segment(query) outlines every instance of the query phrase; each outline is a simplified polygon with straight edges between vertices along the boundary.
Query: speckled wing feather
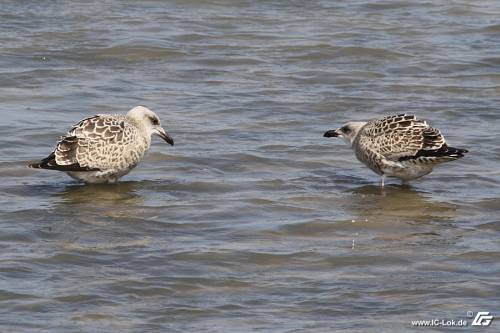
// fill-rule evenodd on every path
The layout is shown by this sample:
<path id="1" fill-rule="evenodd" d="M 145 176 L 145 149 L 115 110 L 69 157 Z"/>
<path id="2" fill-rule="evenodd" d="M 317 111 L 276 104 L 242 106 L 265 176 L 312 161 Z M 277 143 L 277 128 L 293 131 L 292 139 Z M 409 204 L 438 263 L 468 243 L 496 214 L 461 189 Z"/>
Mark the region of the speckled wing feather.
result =
<path id="1" fill-rule="evenodd" d="M 131 149 L 134 143 L 141 142 L 137 128 L 124 116 L 97 115 L 82 120 L 71 128 L 66 135 L 64 135 L 58 143 L 53 153 L 48 157 L 40 162 L 38 166 L 33 165 L 33 167 L 47 168 L 65 171 L 92 171 L 112 169 L 122 166 L 133 165 L 138 163 L 142 157 L 144 151 Z"/>
<path id="2" fill-rule="evenodd" d="M 429 126 L 425 121 L 419 120 L 413 115 L 409 115 L 401 114 L 401 115 L 385 117 L 385 118 L 368 122 L 361 130 L 356 139 L 355 143 L 358 158 L 369 165 L 375 172 L 381 173 L 380 167 L 382 159 L 386 163 L 391 163 L 393 167 L 397 167 L 399 162 L 426 157 L 429 163 L 433 160 L 437 163 L 442 162 L 460 157 L 456 149 L 447 146 L 444 138 L 438 130 Z"/>
<path id="3" fill-rule="evenodd" d="M 438 130 L 430 127 L 425 121 L 419 120 L 413 115 L 403 115 L 385 117 L 380 120 L 371 121 L 364 126 L 359 136 L 359 144 L 374 150 L 385 158 L 391 161 L 397 161 L 407 158 L 416 157 L 420 150 L 429 151 L 434 151 L 438 150 L 446 144 L 444 138 Z"/>

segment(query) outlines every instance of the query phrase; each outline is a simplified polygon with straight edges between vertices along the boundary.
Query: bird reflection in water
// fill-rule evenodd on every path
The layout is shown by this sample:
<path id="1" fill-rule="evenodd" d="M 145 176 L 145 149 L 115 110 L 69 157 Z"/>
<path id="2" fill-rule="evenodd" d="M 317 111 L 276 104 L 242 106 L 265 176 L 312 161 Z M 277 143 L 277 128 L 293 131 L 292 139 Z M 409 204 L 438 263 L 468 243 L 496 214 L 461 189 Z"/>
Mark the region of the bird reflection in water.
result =
<path id="1" fill-rule="evenodd" d="M 60 192 L 55 195 L 60 198 L 53 210 L 53 215 L 63 220 L 52 224 L 59 249 L 66 251 L 89 251 L 97 251 L 117 249 L 129 246 L 143 246 L 149 243 L 149 237 L 137 232 L 136 228 L 141 225 L 137 221 L 143 222 L 149 219 L 148 214 L 144 214 L 145 206 L 145 199 L 140 193 L 141 189 L 146 185 L 142 182 L 125 181 L 114 184 L 89 184 L 85 185 L 75 184 L 68 185 Z"/>
<path id="2" fill-rule="evenodd" d="M 93 223 L 102 224 L 104 219 L 109 218 L 128 218 L 140 215 L 141 208 L 144 204 L 144 197 L 139 194 L 140 189 L 144 186 L 143 182 L 136 182 L 130 181 L 113 184 L 86 184 L 88 185 L 73 184 L 66 187 L 58 196 L 62 199 L 56 207 L 56 211 L 63 211 L 60 213 L 71 212 L 70 216 L 83 222 L 93 224 Z"/>
<path id="3" fill-rule="evenodd" d="M 375 185 L 366 185 L 351 190 L 352 195 L 352 210 L 358 214 L 362 218 L 367 218 L 371 220 L 386 220 L 392 217 L 411 222 L 421 223 L 429 222 L 433 220 L 447 220 L 455 216 L 456 206 L 449 203 L 436 201 L 432 200 L 432 194 L 417 190 L 410 186 L 405 185 L 401 186 L 387 186 L 383 189 Z"/>
<path id="4" fill-rule="evenodd" d="M 346 204 L 347 211 L 351 211 L 353 218 L 351 222 L 357 226 L 351 248 L 356 248 L 355 239 L 360 238 L 360 233 L 364 232 L 370 234 L 369 238 L 376 240 L 403 240 L 426 234 L 430 236 L 439 236 L 440 230 L 444 227 L 448 227 L 457 216 L 457 208 L 455 204 L 433 200 L 432 194 L 418 190 L 410 186 L 387 186 L 383 189 L 376 185 L 366 185 L 350 190 L 352 194 Z M 374 237 L 373 233 L 379 234 Z"/>

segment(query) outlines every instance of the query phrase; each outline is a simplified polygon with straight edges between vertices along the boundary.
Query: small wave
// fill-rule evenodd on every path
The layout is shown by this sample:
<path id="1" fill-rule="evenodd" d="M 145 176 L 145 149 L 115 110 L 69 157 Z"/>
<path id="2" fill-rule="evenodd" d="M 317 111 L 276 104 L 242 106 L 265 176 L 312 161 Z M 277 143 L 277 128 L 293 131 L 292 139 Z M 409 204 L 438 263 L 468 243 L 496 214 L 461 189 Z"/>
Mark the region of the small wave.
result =
<path id="1" fill-rule="evenodd" d="M 304 222 L 293 224 L 287 224 L 282 226 L 278 229 L 277 233 L 290 236 L 312 237 L 316 236 L 325 237 L 329 237 L 334 233 L 338 232 L 338 225 L 332 221 L 320 220 L 314 220 L 312 221 Z"/>
<path id="2" fill-rule="evenodd" d="M 500 57 L 486 57 L 479 60 L 484 64 L 486 64 L 492 66 L 496 66 L 500 65 Z"/>
<path id="3" fill-rule="evenodd" d="M 221 58 L 220 57 L 214 58 L 204 58 L 193 61 L 199 64 L 209 66 L 218 66 L 222 67 L 231 66 L 259 65 L 259 64 L 264 63 L 264 61 L 254 58 L 235 56 L 231 57 L 227 57 Z"/>
<path id="4" fill-rule="evenodd" d="M 375 48 L 355 46 L 314 48 L 307 50 L 307 46 L 304 46 L 304 50 L 298 55 L 289 56 L 287 59 L 293 61 L 313 61 L 330 60 L 338 58 L 349 58 L 351 62 L 355 58 L 360 58 L 364 59 L 369 58 L 373 58 L 383 60 L 393 60 L 411 57 L 411 55 L 405 53 L 393 51 L 381 48 Z"/>
<path id="5" fill-rule="evenodd" d="M 397 59 L 403 57 L 410 57 L 412 55 L 400 52 L 390 51 L 386 49 L 378 48 L 371 48 L 363 47 L 351 46 L 349 47 L 344 47 L 334 54 L 335 56 L 340 57 L 370 57 L 386 59 Z"/>
<path id="6" fill-rule="evenodd" d="M 477 31 L 477 32 L 488 33 L 495 33 L 495 34 L 500 32 L 500 24 L 493 24 L 495 25 L 490 25 L 482 28 L 478 30 Z"/>
<path id="7" fill-rule="evenodd" d="M 431 2 L 415 2 L 415 3 L 404 1 L 382 1 L 378 2 L 369 2 L 362 5 L 364 8 L 374 10 L 382 10 L 401 9 L 405 9 L 417 7 L 428 8 L 436 7 L 436 4 Z"/>
<path id="8" fill-rule="evenodd" d="M 127 62 L 140 62 L 153 61 L 182 58 L 187 55 L 185 53 L 175 49 L 167 47 L 136 45 L 119 45 L 115 46 L 100 48 L 99 47 L 93 48 L 66 50 L 62 56 L 74 60 L 84 62 L 94 62 L 100 60 L 119 60 Z"/>
<path id="9" fill-rule="evenodd" d="M 144 247 L 149 245 L 151 241 L 151 237 L 147 236 L 140 239 L 132 240 L 116 240 L 112 241 L 106 240 L 102 242 L 88 243 L 89 244 L 74 242 L 76 241 L 69 241 L 61 242 L 60 244 L 63 249 L 70 251 L 98 251 L 114 249 L 120 248 L 135 247 Z"/>
<path id="10" fill-rule="evenodd" d="M 38 298 L 37 296 L 28 294 L 24 294 L 6 291 L 4 290 L 0 290 L 0 301 L 7 301 L 25 299 Z"/>
<path id="11" fill-rule="evenodd" d="M 500 252 L 496 251 L 471 251 L 463 253 L 453 256 L 454 257 L 458 259 L 470 261 L 473 261 L 477 263 L 481 262 L 483 263 L 487 262 L 498 263 L 500 259 Z"/>

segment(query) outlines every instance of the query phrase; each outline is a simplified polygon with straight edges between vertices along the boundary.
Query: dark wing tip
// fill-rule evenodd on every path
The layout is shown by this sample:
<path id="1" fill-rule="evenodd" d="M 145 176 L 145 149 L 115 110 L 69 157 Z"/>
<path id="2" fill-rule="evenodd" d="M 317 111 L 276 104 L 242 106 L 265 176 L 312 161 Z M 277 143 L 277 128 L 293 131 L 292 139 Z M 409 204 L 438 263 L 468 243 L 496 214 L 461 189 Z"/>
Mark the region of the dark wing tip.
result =
<path id="1" fill-rule="evenodd" d="M 40 165 L 40 163 L 31 163 L 26 167 L 31 168 L 41 168 Z"/>
<path id="2" fill-rule="evenodd" d="M 448 156 L 458 158 L 464 157 L 464 154 L 468 153 L 469 151 L 465 149 L 461 149 L 452 147 L 448 147 Z"/>
<path id="3" fill-rule="evenodd" d="M 76 163 L 68 165 L 60 165 L 56 162 L 54 153 L 51 153 L 48 157 L 36 163 L 32 163 L 27 166 L 30 168 L 43 169 L 63 171 L 102 171 L 98 168 L 82 167 L 80 164 Z"/>
<path id="4" fill-rule="evenodd" d="M 53 151 L 50 155 L 38 162 L 32 163 L 31 162 L 28 166 L 29 168 L 46 169 L 50 169 L 57 164 L 55 160 L 55 154 Z"/>
<path id="5" fill-rule="evenodd" d="M 464 154 L 469 152 L 467 151 L 469 150 L 450 147 L 445 144 L 438 149 L 428 150 L 422 149 L 417 152 L 414 156 L 406 156 L 399 158 L 399 161 L 403 161 L 408 160 L 417 159 L 420 157 L 448 158 L 456 159 L 464 157 Z"/>

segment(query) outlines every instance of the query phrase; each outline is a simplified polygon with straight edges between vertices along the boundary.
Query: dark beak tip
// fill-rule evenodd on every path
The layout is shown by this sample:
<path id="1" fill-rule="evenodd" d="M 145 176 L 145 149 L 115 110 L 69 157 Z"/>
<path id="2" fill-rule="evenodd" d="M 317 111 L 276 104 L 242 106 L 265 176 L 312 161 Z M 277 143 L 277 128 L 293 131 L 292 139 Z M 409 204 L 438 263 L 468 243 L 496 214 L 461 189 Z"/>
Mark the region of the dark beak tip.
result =
<path id="1" fill-rule="evenodd" d="M 164 133 L 160 133 L 159 136 L 165 141 L 172 146 L 174 146 L 174 142 L 173 138 L 168 135 L 169 134 Z"/>
<path id="2" fill-rule="evenodd" d="M 165 140 L 165 141 L 172 146 L 174 146 L 174 141 L 171 137 L 167 137 L 163 139 Z"/>
<path id="3" fill-rule="evenodd" d="M 327 138 L 334 137 L 338 137 L 338 135 L 336 131 L 334 130 L 330 130 L 326 132 L 325 132 L 323 136 Z"/>

